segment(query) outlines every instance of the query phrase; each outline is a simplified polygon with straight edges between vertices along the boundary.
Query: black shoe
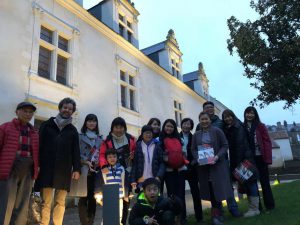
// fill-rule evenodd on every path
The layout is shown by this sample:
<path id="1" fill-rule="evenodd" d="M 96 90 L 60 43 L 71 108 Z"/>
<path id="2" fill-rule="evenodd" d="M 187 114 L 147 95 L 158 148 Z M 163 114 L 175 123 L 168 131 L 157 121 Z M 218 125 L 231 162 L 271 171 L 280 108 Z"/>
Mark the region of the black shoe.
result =
<path id="1" fill-rule="evenodd" d="M 235 210 L 231 210 L 229 211 L 232 216 L 238 218 L 238 217 L 242 217 L 242 215 L 239 211 L 238 209 L 233 209 Z"/>

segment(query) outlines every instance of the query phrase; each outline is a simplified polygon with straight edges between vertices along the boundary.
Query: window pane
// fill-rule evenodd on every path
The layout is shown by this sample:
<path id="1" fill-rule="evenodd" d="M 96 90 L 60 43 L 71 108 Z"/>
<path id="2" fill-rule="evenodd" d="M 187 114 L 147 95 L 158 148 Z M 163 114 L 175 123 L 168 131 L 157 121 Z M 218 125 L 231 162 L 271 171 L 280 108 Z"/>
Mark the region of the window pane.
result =
<path id="1" fill-rule="evenodd" d="M 119 34 L 124 37 L 124 28 L 120 23 L 119 26 Z"/>
<path id="2" fill-rule="evenodd" d="M 134 77 L 129 75 L 129 84 L 133 86 L 134 86 Z"/>
<path id="3" fill-rule="evenodd" d="M 178 103 L 178 109 L 181 110 L 181 103 Z"/>
<path id="4" fill-rule="evenodd" d="M 127 21 L 127 26 L 130 28 L 132 28 L 132 26 L 131 22 Z"/>
<path id="5" fill-rule="evenodd" d="M 174 60 L 172 59 L 171 58 L 171 63 L 174 64 Z"/>
<path id="6" fill-rule="evenodd" d="M 56 79 L 58 83 L 60 83 L 64 85 L 66 85 L 66 80 L 67 64 L 67 59 L 59 55 L 58 54 L 57 63 L 57 75 Z"/>
<path id="7" fill-rule="evenodd" d="M 179 72 L 177 69 L 176 74 L 177 78 L 179 78 L 180 77 Z"/>
<path id="8" fill-rule="evenodd" d="M 178 113 L 179 112 L 175 111 L 175 119 L 177 126 L 179 125 L 178 120 Z"/>
<path id="9" fill-rule="evenodd" d="M 125 73 L 124 71 L 120 70 L 120 79 L 126 82 L 126 78 Z"/>
<path id="10" fill-rule="evenodd" d="M 176 68 L 172 67 L 172 75 L 175 75 L 175 69 Z"/>
<path id="11" fill-rule="evenodd" d="M 124 21 L 124 15 L 123 17 L 120 13 L 119 15 L 119 20 Z"/>
<path id="12" fill-rule="evenodd" d="M 178 101 L 174 100 L 174 108 L 177 108 L 177 102 Z"/>
<path id="13" fill-rule="evenodd" d="M 132 33 L 129 31 L 127 31 L 127 34 L 128 42 L 132 43 Z"/>
<path id="14" fill-rule="evenodd" d="M 58 46 L 59 48 L 67 52 L 68 52 L 68 40 L 60 36 L 59 35 Z"/>
<path id="15" fill-rule="evenodd" d="M 40 45 L 39 54 L 38 72 L 38 75 L 45 78 L 50 79 L 50 75 L 51 59 L 51 51 L 41 46 Z"/>
<path id="16" fill-rule="evenodd" d="M 135 110 L 135 94 L 134 90 L 130 90 L 130 108 L 131 110 Z"/>
<path id="17" fill-rule="evenodd" d="M 50 30 L 42 26 L 41 29 L 40 38 L 46 41 L 47 42 L 51 43 L 52 45 L 52 42 L 53 32 Z"/>
<path id="18" fill-rule="evenodd" d="M 124 107 L 126 107 L 126 87 L 121 85 L 121 105 Z"/>

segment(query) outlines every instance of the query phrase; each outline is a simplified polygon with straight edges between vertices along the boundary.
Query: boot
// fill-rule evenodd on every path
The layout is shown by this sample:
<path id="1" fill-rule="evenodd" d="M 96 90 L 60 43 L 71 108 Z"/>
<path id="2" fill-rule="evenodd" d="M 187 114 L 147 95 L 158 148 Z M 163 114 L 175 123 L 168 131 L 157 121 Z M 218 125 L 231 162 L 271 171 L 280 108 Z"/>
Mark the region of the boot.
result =
<path id="1" fill-rule="evenodd" d="M 256 216 L 260 214 L 259 205 L 259 197 L 248 196 L 249 209 L 248 210 L 244 215 L 244 217 L 251 217 Z"/>
<path id="2" fill-rule="evenodd" d="M 224 225 L 222 221 L 220 219 L 221 213 L 220 209 L 216 208 L 212 208 L 211 210 L 212 222 L 213 225 Z"/>

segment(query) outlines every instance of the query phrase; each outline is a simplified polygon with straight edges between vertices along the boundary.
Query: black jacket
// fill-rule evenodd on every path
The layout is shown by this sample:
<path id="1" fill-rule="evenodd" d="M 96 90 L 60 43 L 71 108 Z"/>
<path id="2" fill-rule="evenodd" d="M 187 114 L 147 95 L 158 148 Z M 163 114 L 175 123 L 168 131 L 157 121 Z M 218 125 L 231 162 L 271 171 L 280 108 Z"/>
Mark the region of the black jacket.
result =
<path id="1" fill-rule="evenodd" d="M 60 131 L 55 122 L 54 121 L 54 117 L 53 117 L 43 123 L 40 128 L 40 171 L 38 179 L 38 187 L 43 188 L 49 187 L 57 189 L 65 190 L 69 191 L 72 173 L 75 171 L 80 172 L 81 168 L 80 157 L 79 142 L 79 138 L 77 130 L 72 124 L 69 124 Z"/>
<path id="2" fill-rule="evenodd" d="M 135 155 L 134 156 L 133 165 L 131 173 L 131 182 L 137 182 L 138 179 L 143 176 L 144 166 L 144 156 L 142 148 L 142 142 L 138 140 L 136 147 Z M 165 172 L 165 164 L 163 160 L 163 152 L 159 144 L 159 143 L 154 140 L 154 144 L 155 144 L 152 161 L 152 173 L 154 177 L 159 177 L 161 181 L 163 177 Z"/>
<path id="3" fill-rule="evenodd" d="M 247 139 L 247 134 L 241 121 L 240 121 L 236 119 L 231 127 L 226 127 L 225 125 L 223 130 L 225 134 L 228 141 L 229 147 L 230 164 L 231 172 L 237 167 L 239 163 L 240 163 L 245 159 L 247 159 L 253 162 L 253 155 L 249 147 L 248 138 Z"/>
<path id="4" fill-rule="evenodd" d="M 137 203 L 134 205 L 130 213 L 129 220 L 129 224 L 132 225 L 145 225 L 143 218 L 146 216 L 151 217 L 155 216 L 154 218 L 157 220 L 160 225 L 166 225 L 168 224 L 164 224 L 160 222 L 161 220 L 162 214 L 167 211 L 171 211 L 174 215 L 176 215 L 180 214 L 181 210 L 181 205 L 180 200 L 176 197 L 172 198 L 174 199 L 168 198 L 164 198 L 161 196 L 159 196 L 157 202 L 154 207 L 154 208 L 150 205 L 145 197 L 144 192 L 141 192 L 138 197 Z M 169 225 L 173 225 L 171 222 Z"/>

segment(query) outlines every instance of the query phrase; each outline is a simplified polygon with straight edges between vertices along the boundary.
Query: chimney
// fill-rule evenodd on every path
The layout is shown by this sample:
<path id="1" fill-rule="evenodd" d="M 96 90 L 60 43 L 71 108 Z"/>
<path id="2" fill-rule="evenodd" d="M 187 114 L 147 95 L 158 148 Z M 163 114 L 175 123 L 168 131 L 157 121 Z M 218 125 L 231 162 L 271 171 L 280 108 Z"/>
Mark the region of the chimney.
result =
<path id="1" fill-rule="evenodd" d="M 277 128 L 281 128 L 281 122 L 277 122 Z"/>
<path id="2" fill-rule="evenodd" d="M 82 7 L 83 7 L 83 0 L 73 0 Z"/>

